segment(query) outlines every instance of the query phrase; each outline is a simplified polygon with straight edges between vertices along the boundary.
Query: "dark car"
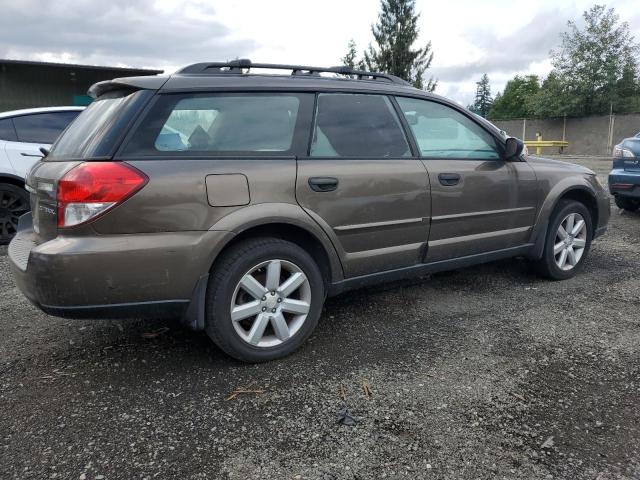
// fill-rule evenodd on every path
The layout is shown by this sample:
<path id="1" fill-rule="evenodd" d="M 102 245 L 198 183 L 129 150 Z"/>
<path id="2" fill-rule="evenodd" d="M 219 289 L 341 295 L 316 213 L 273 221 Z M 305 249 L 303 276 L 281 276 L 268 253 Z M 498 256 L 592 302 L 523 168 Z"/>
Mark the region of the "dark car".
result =
<path id="1" fill-rule="evenodd" d="M 633 137 L 627 138 L 614 147 L 613 154 L 614 158 L 613 163 L 613 168 L 609 175 L 608 183 L 610 192 L 614 197 L 616 204 L 619 208 L 634 212 L 640 208 L 640 132 Z"/>
<path id="2" fill-rule="evenodd" d="M 549 279 L 568 279 L 582 267 L 593 239 L 606 232 L 610 199 L 592 171 L 580 166 L 523 155 L 523 143 L 447 99 L 417 89 L 391 75 L 335 68 L 236 63 L 193 64 L 170 76 L 123 78 L 96 84 L 89 90 L 95 100 L 57 141 L 49 154 L 32 169 L 27 179 L 33 213 L 21 218 L 18 234 L 9 247 L 11 266 L 19 288 L 39 308 L 54 315 L 83 318 L 169 315 L 179 317 L 193 329 L 204 329 L 224 351 L 240 360 L 256 362 L 282 357 L 301 345 L 316 327 L 326 297 L 354 288 L 516 256 L 526 257 Z M 285 70 L 287 75 L 256 74 L 258 68 Z"/>

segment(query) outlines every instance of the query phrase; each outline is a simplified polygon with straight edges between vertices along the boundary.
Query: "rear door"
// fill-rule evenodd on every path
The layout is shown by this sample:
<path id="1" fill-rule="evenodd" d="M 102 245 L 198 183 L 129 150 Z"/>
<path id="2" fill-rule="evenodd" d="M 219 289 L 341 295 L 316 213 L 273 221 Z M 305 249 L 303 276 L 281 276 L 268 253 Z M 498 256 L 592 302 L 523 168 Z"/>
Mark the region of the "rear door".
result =
<path id="1" fill-rule="evenodd" d="M 10 142 L 14 142 L 18 140 L 14 128 L 12 118 L 5 118 L 0 120 L 0 173 L 6 173 L 12 175 L 16 174 L 12 164 L 9 160 L 6 150 L 6 145 Z"/>
<path id="2" fill-rule="evenodd" d="M 12 118 L 18 141 L 7 143 L 5 148 L 9 161 L 17 175 L 24 178 L 32 165 L 43 157 L 39 147 L 49 148 L 68 125 L 76 118 L 80 111 L 62 111 L 23 115 Z"/>
<path id="3" fill-rule="evenodd" d="M 430 204 L 429 181 L 425 167 L 418 158 L 413 158 L 409 144 L 391 100 L 384 95 L 328 93 L 320 93 L 317 98 L 312 140 L 308 156 L 299 158 L 296 192 L 298 202 L 327 232 L 340 254 L 347 277 L 404 267 L 421 262 L 429 231 Z"/>
<path id="4" fill-rule="evenodd" d="M 495 251 L 519 246 L 528 242 L 535 219 L 537 203 L 537 180 L 533 170 L 525 161 L 505 161 L 502 157 L 501 148 L 496 138 L 468 116 L 450 106 L 430 100 L 399 97 L 398 102 L 415 137 L 421 157 L 429 173 L 431 188 L 432 213 L 427 262 L 436 261 Z"/>

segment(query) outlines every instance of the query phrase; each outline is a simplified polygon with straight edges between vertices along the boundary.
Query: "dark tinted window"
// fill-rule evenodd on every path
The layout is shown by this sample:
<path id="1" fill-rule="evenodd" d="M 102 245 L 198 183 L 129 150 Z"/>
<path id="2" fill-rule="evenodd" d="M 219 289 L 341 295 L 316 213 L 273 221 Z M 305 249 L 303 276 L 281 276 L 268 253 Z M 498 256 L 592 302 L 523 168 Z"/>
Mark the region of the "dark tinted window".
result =
<path id="1" fill-rule="evenodd" d="M 62 132 L 78 115 L 80 111 L 70 111 L 66 112 L 54 112 L 19 116 L 13 118 L 15 127 L 19 141 L 24 142 L 47 144 L 52 144 Z"/>
<path id="2" fill-rule="evenodd" d="M 12 120 L 9 118 L 5 119 L 0 119 L 0 140 L 11 141 L 16 141 L 17 139 L 15 131 Z"/>
<path id="3" fill-rule="evenodd" d="M 289 94 L 266 94 L 257 93 L 220 95 L 206 94 L 182 95 L 162 95 L 141 124 L 126 149 L 128 154 L 139 155 L 170 155 L 179 152 L 186 154 L 236 154 L 240 153 L 257 154 L 283 154 L 292 150 L 296 125 L 303 95 Z"/>
<path id="4" fill-rule="evenodd" d="M 391 103 L 387 97 L 380 95 L 352 94 L 319 94 L 318 99 L 314 134 L 310 154 L 315 157 L 345 157 L 388 158 L 410 156 L 410 149 L 398 119 Z"/>
<path id="5" fill-rule="evenodd" d="M 500 158 L 494 137 L 472 120 L 458 111 L 448 106 L 432 101 L 409 98 L 397 98 L 400 107 L 405 116 L 416 139 L 422 157 L 437 158 L 495 160 Z"/>

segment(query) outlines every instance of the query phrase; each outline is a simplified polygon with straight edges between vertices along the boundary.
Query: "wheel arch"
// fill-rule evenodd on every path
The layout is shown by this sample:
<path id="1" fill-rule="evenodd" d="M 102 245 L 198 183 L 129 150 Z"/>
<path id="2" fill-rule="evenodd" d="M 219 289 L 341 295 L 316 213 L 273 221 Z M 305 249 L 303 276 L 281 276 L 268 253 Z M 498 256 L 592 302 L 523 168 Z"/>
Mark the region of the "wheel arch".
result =
<path id="1" fill-rule="evenodd" d="M 548 194 L 540 210 L 540 213 L 532 234 L 532 240 L 534 244 L 530 258 L 534 259 L 538 259 L 542 257 L 548 229 L 549 219 L 561 201 L 566 200 L 574 200 L 584 204 L 591 216 L 593 229 L 597 228 L 599 217 L 598 204 L 595 192 L 587 185 L 573 183 L 568 185 L 559 184 Z"/>
<path id="2" fill-rule="evenodd" d="M 553 212 L 559 203 L 563 200 L 574 200 L 585 205 L 591 216 L 593 229 L 597 228 L 599 217 L 598 203 L 595 194 L 589 189 L 585 187 L 576 187 L 567 190 L 556 200 L 552 209 L 551 212 Z"/>
<path id="3" fill-rule="evenodd" d="M 235 232 L 234 236 L 228 240 L 222 248 L 211 266 L 211 271 L 215 266 L 217 261 L 224 252 L 233 246 L 247 239 L 263 237 L 273 237 L 292 242 L 307 251 L 316 261 L 321 271 L 326 284 L 327 285 L 336 280 L 342 278 L 342 271 L 341 267 L 336 271 L 338 267 L 334 265 L 325 245 L 315 234 L 308 229 L 295 223 L 278 220 L 252 225 Z"/>
<path id="4" fill-rule="evenodd" d="M 0 174 L 0 183 L 4 183 L 11 184 L 17 186 L 21 188 L 25 188 L 25 180 L 15 175 L 5 173 L 1 173 L 3 174 Z"/>
<path id="5" fill-rule="evenodd" d="M 328 290 L 329 285 L 343 279 L 344 275 L 341 263 L 333 245 L 323 231 L 302 219 L 294 217 L 269 216 L 252 216 L 252 219 L 231 228 L 237 219 L 228 218 L 234 215 L 229 215 L 213 226 L 212 230 L 227 230 L 234 234 L 228 237 L 224 244 L 218 246 L 215 256 L 211 261 L 206 272 L 201 276 L 196 285 L 191 300 L 182 320 L 189 327 L 196 330 L 204 330 L 205 320 L 205 304 L 206 290 L 210 274 L 225 251 L 242 241 L 250 238 L 269 237 L 279 238 L 294 243 L 307 251 L 317 262 Z M 255 209 L 262 213 L 264 207 Z"/>

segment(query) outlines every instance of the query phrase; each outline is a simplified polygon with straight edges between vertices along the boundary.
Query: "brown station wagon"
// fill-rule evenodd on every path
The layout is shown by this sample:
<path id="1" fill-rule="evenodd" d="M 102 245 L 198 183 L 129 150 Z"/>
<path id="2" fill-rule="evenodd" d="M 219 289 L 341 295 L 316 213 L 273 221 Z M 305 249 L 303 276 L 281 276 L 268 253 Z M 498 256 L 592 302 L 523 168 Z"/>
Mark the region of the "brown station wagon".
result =
<path id="1" fill-rule="evenodd" d="M 77 118 L 27 176 L 32 212 L 22 217 L 8 252 L 16 282 L 28 299 L 49 314 L 75 318 L 174 316 L 194 329 L 203 329 L 230 356 L 253 363 L 287 356 L 307 339 L 317 325 L 325 298 L 358 287 L 517 256 L 527 257 L 545 277 L 558 280 L 572 277 L 585 261 L 592 240 L 605 232 L 610 213 L 610 200 L 592 171 L 575 165 L 525 155 L 521 140 L 505 137 L 496 127 L 445 98 L 421 91 L 390 75 L 337 68 L 260 64 L 241 59 L 230 63 L 195 63 L 170 76 L 122 78 L 96 84 L 89 90 L 95 101 Z M 281 74 L 254 73 L 262 69 L 285 72 Z"/>

